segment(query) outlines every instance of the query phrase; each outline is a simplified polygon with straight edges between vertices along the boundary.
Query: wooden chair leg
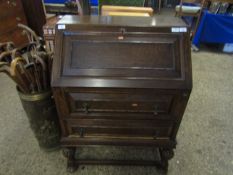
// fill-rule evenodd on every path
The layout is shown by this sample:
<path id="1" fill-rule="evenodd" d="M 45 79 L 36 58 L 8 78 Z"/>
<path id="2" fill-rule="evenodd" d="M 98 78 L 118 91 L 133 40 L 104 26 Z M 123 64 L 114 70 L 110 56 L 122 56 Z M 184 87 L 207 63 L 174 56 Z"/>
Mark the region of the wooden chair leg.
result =
<path id="1" fill-rule="evenodd" d="M 165 173 L 167 173 L 168 169 L 168 160 L 169 160 L 174 157 L 174 153 L 173 149 L 166 149 L 160 148 L 159 150 L 161 161 L 159 168 L 161 170 Z"/>
<path id="2" fill-rule="evenodd" d="M 161 11 L 161 6 L 162 0 L 159 0 L 159 14 Z"/>
<path id="3" fill-rule="evenodd" d="M 202 0 L 200 12 L 199 12 L 198 16 L 194 30 L 193 35 L 193 39 L 195 35 L 200 21 L 204 7 L 206 3 L 208 0 Z"/>
<path id="4" fill-rule="evenodd" d="M 148 0 L 144 0 L 144 7 L 148 7 Z"/>
<path id="5" fill-rule="evenodd" d="M 193 38 L 195 36 L 197 29 L 198 28 L 201 17 L 202 12 L 200 12 L 200 14 L 198 16 L 194 29 L 193 34 Z"/>

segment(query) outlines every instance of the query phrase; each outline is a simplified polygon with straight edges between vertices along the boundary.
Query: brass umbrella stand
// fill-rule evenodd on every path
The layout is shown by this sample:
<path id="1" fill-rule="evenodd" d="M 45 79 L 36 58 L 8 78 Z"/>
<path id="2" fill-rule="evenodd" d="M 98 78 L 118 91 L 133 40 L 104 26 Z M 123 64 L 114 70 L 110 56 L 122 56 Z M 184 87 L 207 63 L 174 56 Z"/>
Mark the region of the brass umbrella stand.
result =
<path id="1" fill-rule="evenodd" d="M 46 151 L 50 151 L 55 149 L 59 147 L 60 143 L 60 129 L 59 127 L 57 113 L 50 86 L 51 68 L 52 63 L 53 55 L 47 51 L 45 47 L 41 38 L 36 35 L 35 32 L 26 26 L 19 24 L 19 27 L 23 29 L 28 38 L 29 42 L 26 48 L 26 52 L 21 49 L 15 47 L 14 43 L 10 42 L 4 43 L 0 43 L 0 72 L 7 74 L 16 84 L 18 93 L 24 109 L 26 113 L 30 123 L 31 128 L 39 144 L 40 148 Z"/>

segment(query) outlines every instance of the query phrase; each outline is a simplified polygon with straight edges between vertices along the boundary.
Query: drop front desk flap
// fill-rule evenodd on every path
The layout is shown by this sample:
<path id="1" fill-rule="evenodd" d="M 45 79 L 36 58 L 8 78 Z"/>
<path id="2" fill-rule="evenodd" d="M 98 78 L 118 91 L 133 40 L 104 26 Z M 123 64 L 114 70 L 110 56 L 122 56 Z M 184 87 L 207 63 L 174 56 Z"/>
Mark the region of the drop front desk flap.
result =
<path id="1" fill-rule="evenodd" d="M 176 136 L 192 87 L 191 60 L 189 34 L 189 29 L 181 19 L 174 17 L 165 17 L 161 16 L 144 18 L 145 17 L 102 17 L 94 16 L 88 17 L 66 16 L 56 25 L 56 41 L 55 56 L 53 65 L 52 82 L 54 95 L 59 114 L 61 127 L 63 132 L 61 142 L 64 147 L 74 148 L 80 145 L 119 145 L 154 146 L 160 148 L 161 152 L 165 150 L 172 151 L 176 144 Z"/>

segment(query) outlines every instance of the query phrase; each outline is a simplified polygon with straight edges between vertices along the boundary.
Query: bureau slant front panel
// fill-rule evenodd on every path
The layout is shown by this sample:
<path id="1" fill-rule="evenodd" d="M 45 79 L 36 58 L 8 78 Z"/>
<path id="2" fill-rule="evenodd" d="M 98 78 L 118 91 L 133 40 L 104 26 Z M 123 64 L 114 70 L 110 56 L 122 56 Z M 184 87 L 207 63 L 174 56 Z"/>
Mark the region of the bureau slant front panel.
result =
<path id="1" fill-rule="evenodd" d="M 138 77 L 164 78 L 168 77 L 181 78 L 181 65 L 179 57 L 180 42 L 178 36 L 154 34 L 155 35 L 130 34 L 110 33 L 112 34 L 104 33 L 79 33 L 65 32 L 64 35 L 65 50 L 62 54 L 68 53 L 62 56 L 68 58 L 64 61 L 64 65 L 62 75 L 65 76 L 86 76 L 99 77 L 103 76 L 118 77 Z"/>
<path id="2" fill-rule="evenodd" d="M 147 20 L 148 27 L 128 26 L 118 26 L 121 21 L 119 20 L 117 24 L 104 26 L 101 24 L 85 25 L 80 23 L 87 18 L 79 19 L 80 24 L 75 26 L 73 25 L 57 24 L 60 25 L 65 25 L 65 29 L 57 30 L 57 41 L 56 58 L 54 66 L 53 79 L 52 83 L 54 86 L 85 87 L 130 87 L 141 88 L 147 86 L 153 88 L 157 88 L 182 89 L 186 88 L 190 89 L 192 87 L 191 78 L 191 73 L 187 69 L 191 69 L 190 58 L 190 52 L 188 36 L 188 29 L 185 25 L 186 32 L 172 32 L 172 27 L 168 27 L 162 26 L 153 28 Z M 90 23 L 94 23 L 97 19 L 92 16 Z"/>

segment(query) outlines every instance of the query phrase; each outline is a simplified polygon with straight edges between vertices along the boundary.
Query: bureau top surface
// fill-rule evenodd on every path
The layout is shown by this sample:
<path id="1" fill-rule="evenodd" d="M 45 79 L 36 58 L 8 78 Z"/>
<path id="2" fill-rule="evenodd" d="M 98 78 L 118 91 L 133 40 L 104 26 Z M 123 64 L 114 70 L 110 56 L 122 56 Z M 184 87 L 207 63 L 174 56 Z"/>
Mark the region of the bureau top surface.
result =
<path id="1" fill-rule="evenodd" d="M 102 25 L 107 26 L 105 25 L 117 26 L 121 26 L 142 27 L 170 27 L 172 26 L 177 27 L 175 26 L 187 27 L 187 26 L 179 17 L 169 16 L 162 16 L 162 15 L 151 17 L 140 17 L 112 16 L 80 16 L 82 17 L 71 15 L 66 15 L 56 24 L 76 25 Z"/>

